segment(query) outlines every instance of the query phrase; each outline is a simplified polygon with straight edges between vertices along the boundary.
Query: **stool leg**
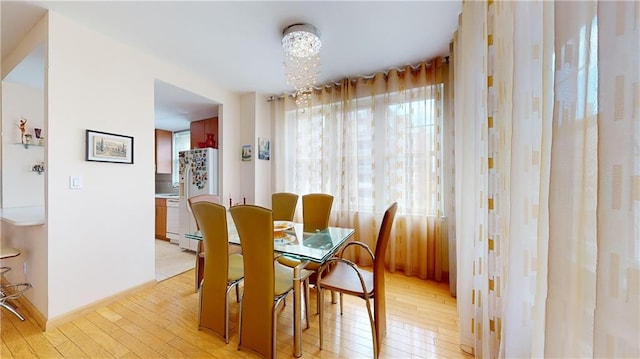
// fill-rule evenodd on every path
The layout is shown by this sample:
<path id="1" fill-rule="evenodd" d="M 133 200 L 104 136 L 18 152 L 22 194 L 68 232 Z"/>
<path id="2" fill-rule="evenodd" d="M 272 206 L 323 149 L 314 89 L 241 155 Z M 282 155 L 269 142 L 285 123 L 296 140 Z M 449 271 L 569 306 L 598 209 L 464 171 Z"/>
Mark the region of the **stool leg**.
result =
<path id="1" fill-rule="evenodd" d="M 7 303 L 3 302 L 1 304 L 0 302 L 0 307 L 2 307 L 8 310 L 18 317 L 21 321 L 24 321 L 25 319 L 14 307 Z"/>
<path id="2" fill-rule="evenodd" d="M 18 313 L 17 309 L 6 301 L 15 300 L 22 296 L 28 289 L 32 288 L 32 285 L 29 283 L 19 283 L 17 284 L 5 284 L 0 286 L 0 307 L 4 308 L 8 310 L 18 317 L 21 321 L 25 320 L 23 316 L 19 313 Z"/>

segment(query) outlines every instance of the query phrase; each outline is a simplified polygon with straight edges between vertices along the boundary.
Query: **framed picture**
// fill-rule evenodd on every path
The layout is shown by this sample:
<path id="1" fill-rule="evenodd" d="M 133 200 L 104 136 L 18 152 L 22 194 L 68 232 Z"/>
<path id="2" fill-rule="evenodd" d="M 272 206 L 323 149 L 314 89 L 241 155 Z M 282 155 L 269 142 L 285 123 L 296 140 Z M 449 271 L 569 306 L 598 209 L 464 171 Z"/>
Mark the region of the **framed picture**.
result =
<path id="1" fill-rule="evenodd" d="M 265 160 L 270 160 L 270 140 L 262 138 L 258 138 L 258 159 Z"/>
<path id="2" fill-rule="evenodd" d="M 252 146 L 250 145 L 243 145 L 242 148 L 242 161 L 251 161 L 252 155 Z"/>
<path id="3" fill-rule="evenodd" d="M 107 162 L 133 164 L 133 137 L 109 133 L 90 130 L 86 130 L 86 161 Z"/>

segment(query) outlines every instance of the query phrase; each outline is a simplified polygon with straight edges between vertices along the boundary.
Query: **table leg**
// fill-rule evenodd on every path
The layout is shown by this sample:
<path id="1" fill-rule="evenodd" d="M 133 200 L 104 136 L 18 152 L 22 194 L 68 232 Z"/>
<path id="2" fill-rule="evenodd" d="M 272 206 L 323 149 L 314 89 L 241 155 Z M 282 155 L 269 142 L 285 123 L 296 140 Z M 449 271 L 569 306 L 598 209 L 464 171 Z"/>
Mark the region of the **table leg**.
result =
<path id="1" fill-rule="evenodd" d="M 301 270 L 304 264 L 299 264 L 293 268 L 294 301 L 294 357 L 298 358 L 302 356 L 301 325 Z"/>

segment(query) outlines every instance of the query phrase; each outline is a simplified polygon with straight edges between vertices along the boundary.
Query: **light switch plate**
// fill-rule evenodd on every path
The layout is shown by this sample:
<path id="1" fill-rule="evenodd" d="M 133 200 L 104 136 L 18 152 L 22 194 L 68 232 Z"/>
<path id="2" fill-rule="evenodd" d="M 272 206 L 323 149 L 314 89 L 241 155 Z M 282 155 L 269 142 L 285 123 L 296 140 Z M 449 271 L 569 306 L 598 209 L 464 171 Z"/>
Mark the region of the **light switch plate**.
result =
<path id="1" fill-rule="evenodd" d="M 69 179 L 69 185 L 70 189 L 78 189 L 82 188 L 82 178 L 77 176 L 70 176 Z"/>

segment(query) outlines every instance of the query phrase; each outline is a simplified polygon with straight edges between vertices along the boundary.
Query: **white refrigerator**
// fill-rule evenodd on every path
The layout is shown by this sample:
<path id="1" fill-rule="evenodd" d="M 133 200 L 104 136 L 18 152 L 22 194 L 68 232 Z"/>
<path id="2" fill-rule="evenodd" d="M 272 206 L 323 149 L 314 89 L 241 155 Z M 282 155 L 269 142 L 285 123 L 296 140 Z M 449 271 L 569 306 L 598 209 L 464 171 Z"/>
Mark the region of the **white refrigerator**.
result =
<path id="1" fill-rule="evenodd" d="M 218 150 L 211 148 L 203 148 L 179 152 L 179 187 L 180 215 L 179 219 L 180 227 L 179 245 L 181 249 L 196 251 L 198 247 L 198 241 L 185 238 L 185 233 L 196 232 L 195 220 L 187 202 L 188 198 L 202 194 L 209 194 L 218 195 Z"/>

